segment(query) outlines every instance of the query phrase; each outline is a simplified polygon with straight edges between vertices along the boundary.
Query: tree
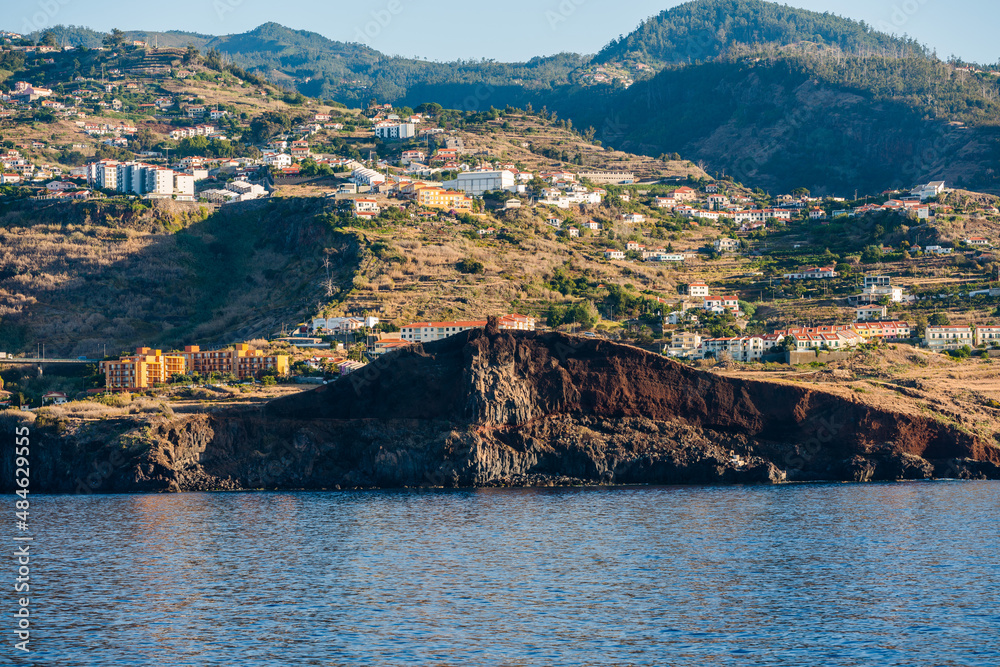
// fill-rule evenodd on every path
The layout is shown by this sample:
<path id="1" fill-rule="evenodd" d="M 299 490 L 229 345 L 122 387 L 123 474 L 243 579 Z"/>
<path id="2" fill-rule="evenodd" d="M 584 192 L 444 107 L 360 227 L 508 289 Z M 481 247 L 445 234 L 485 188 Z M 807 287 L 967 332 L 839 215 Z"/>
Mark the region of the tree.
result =
<path id="1" fill-rule="evenodd" d="M 931 326 L 948 326 L 950 323 L 950 318 L 944 313 L 938 312 L 931 315 L 928 319 L 928 324 Z"/>
<path id="2" fill-rule="evenodd" d="M 554 305 L 549 308 L 546 317 L 546 325 L 551 328 L 556 328 L 564 323 L 565 312 L 563 308 Z"/>
<path id="3" fill-rule="evenodd" d="M 57 46 L 58 42 L 56 37 L 54 33 L 50 30 L 45 32 L 40 40 L 40 44 L 44 46 Z"/>
<path id="4" fill-rule="evenodd" d="M 880 246 L 870 245 L 864 248 L 861 257 L 861 261 L 866 264 L 874 264 L 882 261 L 883 257 L 883 253 Z"/>
<path id="5" fill-rule="evenodd" d="M 113 49 L 124 46 L 126 37 L 124 32 L 116 28 L 113 28 L 110 33 L 105 36 L 103 42 L 106 47 Z"/>
<path id="6" fill-rule="evenodd" d="M 756 311 L 756 306 L 752 303 L 740 300 L 738 302 L 740 310 L 744 313 L 748 319 L 752 319 Z"/>
<path id="7" fill-rule="evenodd" d="M 584 300 L 568 308 L 566 314 L 566 320 L 579 324 L 584 329 L 592 329 L 599 319 L 599 313 L 593 303 L 588 300 Z"/>
<path id="8" fill-rule="evenodd" d="M 184 64 L 189 65 L 195 61 L 199 55 L 199 50 L 191 43 L 189 43 L 185 52 L 183 59 Z"/>

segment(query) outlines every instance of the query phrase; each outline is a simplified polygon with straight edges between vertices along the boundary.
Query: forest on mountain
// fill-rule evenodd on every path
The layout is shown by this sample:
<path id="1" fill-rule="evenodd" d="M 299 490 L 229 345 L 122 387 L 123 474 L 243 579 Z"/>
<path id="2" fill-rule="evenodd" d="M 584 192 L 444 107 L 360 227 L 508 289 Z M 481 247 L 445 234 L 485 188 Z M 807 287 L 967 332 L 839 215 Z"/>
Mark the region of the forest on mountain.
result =
<path id="1" fill-rule="evenodd" d="M 737 45 L 782 45 L 806 43 L 822 47 L 834 47 L 846 53 L 891 55 L 897 57 L 927 55 L 926 48 L 910 38 L 900 38 L 876 31 L 866 23 L 843 18 L 827 12 L 822 14 L 762 0 L 700 0 L 680 5 L 644 22 L 632 33 L 613 40 L 593 58 L 593 63 L 640 61 L 657 69 L 670 64 L 696 64 L 724 55 Z"/>

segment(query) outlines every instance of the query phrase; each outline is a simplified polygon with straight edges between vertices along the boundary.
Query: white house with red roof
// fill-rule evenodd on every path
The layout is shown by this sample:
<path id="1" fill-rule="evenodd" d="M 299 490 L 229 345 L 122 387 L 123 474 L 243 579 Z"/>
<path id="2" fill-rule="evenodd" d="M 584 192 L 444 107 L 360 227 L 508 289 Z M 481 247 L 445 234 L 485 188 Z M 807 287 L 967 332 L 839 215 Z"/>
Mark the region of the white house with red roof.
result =
<path id="1" fill-rule="evenodd" d="M 688 285 L 688 296 L 695 297 L 706 297 L 710 296 L 710 289 L 707 283 L 698 281 L 700 282 L 693 282 Z"/>
<path id="2" fill-rule="evenodd" d="M 836 278 L 839 274 L 832 265 L 825 267 L 817 267 L 809 268 L 799 272 L 784 274 L 784 279 L 796 280 L 809 279 Z"/>

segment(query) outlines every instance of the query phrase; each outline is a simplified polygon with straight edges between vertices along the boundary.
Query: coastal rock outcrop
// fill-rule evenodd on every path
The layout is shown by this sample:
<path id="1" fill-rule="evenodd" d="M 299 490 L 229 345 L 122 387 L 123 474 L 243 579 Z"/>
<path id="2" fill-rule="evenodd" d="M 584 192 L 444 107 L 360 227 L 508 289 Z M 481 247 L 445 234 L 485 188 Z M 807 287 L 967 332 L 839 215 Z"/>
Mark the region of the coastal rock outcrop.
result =
<path id="1" fill-rule="evenodd" d="M 942 421 L 878 409 L 859 400 L 799 386 L 724 377 L 697 370 L 638 349 L 601 340 L 547 333 L 484 330 L 469 331 L 437 342 L 397 351 L 334 383 L 274 401 L 258 409 L 233 409 L 154 422 L 137 435 L 125 424 L 84 427 L 60 436 L 42 431 L 44 464 L 52 471 L 37 481 L 43 491 L 170 491 L 230 489 L 326 489 L 368 487 L 439 487 L 603 484 L 766 483 L 806 480 L 870 481 L 940 477 L 993 478 L 1000 476 L 1000 449 Z M 94 460 L 107 464 L 94 472 Z"/>

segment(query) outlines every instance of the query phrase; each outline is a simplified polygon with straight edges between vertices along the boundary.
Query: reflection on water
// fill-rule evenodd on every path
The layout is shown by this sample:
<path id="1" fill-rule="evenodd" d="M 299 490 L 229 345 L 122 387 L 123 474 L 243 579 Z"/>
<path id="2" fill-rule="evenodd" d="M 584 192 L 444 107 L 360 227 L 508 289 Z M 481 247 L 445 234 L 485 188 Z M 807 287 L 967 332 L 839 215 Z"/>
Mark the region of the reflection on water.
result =
<path id="1" fill-rule="evenodd" d="M 335 665 L 346 664 L 479 665 L 1000 665 L 997 566 L 1000 484 L 986 482 L 758 487 L 665 488 L 132 496 L 40 497 L 33 500 L 37 559 L 33 572 L 36 662 L 55 665 Z"/>

